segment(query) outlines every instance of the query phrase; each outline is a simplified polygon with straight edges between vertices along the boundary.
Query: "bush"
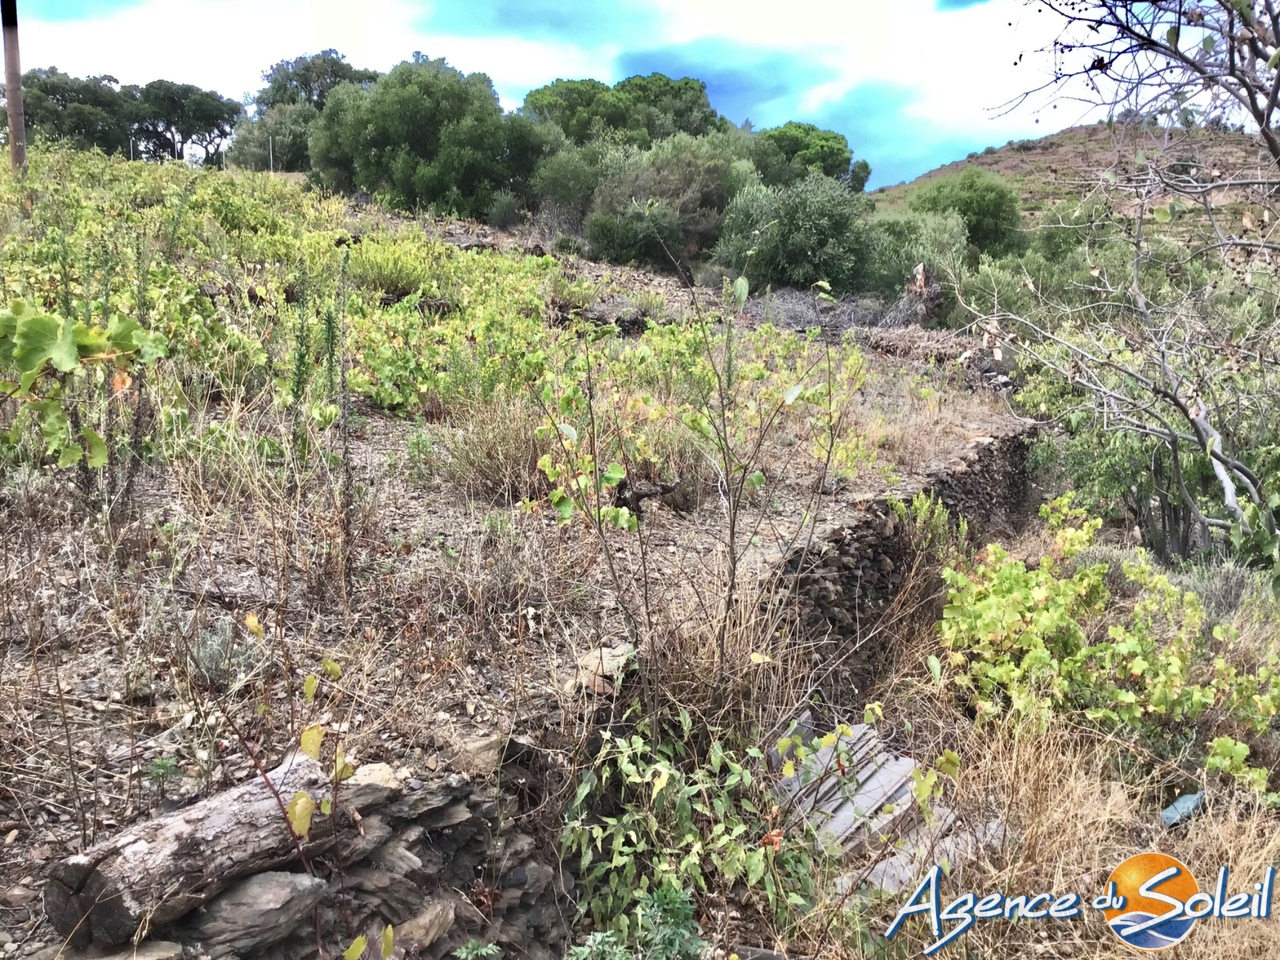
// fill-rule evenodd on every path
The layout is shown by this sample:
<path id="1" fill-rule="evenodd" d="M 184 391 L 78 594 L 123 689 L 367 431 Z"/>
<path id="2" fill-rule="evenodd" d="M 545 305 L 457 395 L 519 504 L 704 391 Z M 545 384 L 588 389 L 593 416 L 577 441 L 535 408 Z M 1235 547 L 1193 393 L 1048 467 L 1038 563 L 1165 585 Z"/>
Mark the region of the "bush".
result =
<path id="1" fill-rule="evenodd" d="M 730 200 L 745 188 L 749 186 L 759 186 L 763 182 L 761 176 L 754 163 L 750 159 L 744 158 L 733 161 L 726 171 L 724 179 L 724 190 L 726 199 Z"/>
<path id="2" fill-rule="evenodd" d="M 1111 605 L 1106 561 L 1087 565 L 1082 561 L 1102 521 L 1086 519 L 1085 511 L 1072 508 L 1070 494 L 1041 509 L 1057 539 L 1053 553 L 1031 570 L 995 545 L 988 546 L 969 569 L 942 572 L 950 589 L 941 625 L 942 638 L 953 654 L 948 660 L 958 671 L 954 684 L 965 693 L 982 721 L 1002 715 L 1043 728 L 1054 713 L 1077 713 L 1092 723 L 1139 738 L 1154 751 L 1196 734 L 1198 722 L 1212 712 L 1213 731 L 1228 729 L 1243 735 L 1265 732 L 1280 708 L 1280 679 L 1273 654 L 1253 672 L 1239 672 L 1222 657 L 1208 657 L 1204 642 L 1209 634 L 1204 608 L 1196 596 L 1179 588 L 1139 551 L 1135 563 L 1119 558 L 1136 602 Z M 1231 629 L 1220 625 L 1210 632 L 1215 641 L 1230 645 Z M 1234 586 L 1222 591 L 1224 606 L 1230 606 L 1238 590 Z"/>
<path id="3" fill-rule="evenodd" d="M 727 207 L 722 235 L 713 253 L 713 261 L 747 276 L 755 287 L 766 284 L 805 287 L 825 279 L 838 294 L 863 289 L 871 265 L 869 217 L 871 201 L 834 179 L 813 172 L 803 180 L 784 188 L 745 187 Z"/>
<path id="4" fill-rule="evenodd" d="M 309 102 L 270 107 L 262 116 L 243 120 L 237 126 L 234 139 L 227 153 L 228 161 L 241 168 L 259 171 L 272 170 L 286 172 L 307 171 L 310 167 L 308 142 L 311 126 L 320 113 Z"/>
<path id="5" fill-rule="evenodd" d="M 948 276 L 957 273 L 965 258 L 967 245 L 967 233 L 962 219 L 954 212 L 943 214 L 914 214 L 886 216 L 870 220 L 871 259 L 863 291 L 895 295 L 901 292 L 904 282 L 918 264 L 923 263 L 939 275 Z"/>
<path id="6" fill-rule="evenodd" d="M 729 200 L 730 170 L 735 160 L 735 140 L 729 135 L 694 137 L 687 134 L 679 134 L 657 143 L 648 151 L 634 151 L 618 156 L 602 178 L 596 191 L 594 209 L 598 213 L 620 214 L 633 202 L 659 201 L 677 215 L 682 234 L 682 245 L 693 255 L 715 243 L 721 229 L 722 213 Z M 733 176 L 742 177 L 744 172 L 740 166 Z"/>
<path id="7" fill-rule="evenodd" d="M 532 192 L 539 205 L 549 205 L 576 216 L 580 220 L 586 213 L 597 185 L 600 180 L 600 167 L 597 159 L 586 149 L 570 146 L 543 159 L 539 164 L 532 178 Z"/>
<path id="8" fill-rule="evenodd" d="M 620 213 L 594 213 L 586 221 L 586 237 L 594 257 L 613 263 L 643 265 L 662 270 L 671 270 L 674 266 L 672 258 L 678 258 L 682 242 L 682 234 L 679 220 L 674 211 L 662 204 L 657 203 L 646 207 L 635 204 Z"/>
<path id="9" fill-rule="evenodd" d="M 1030 247 L 1041 254 L 1050 262 L 1060 262 L 1076 251 L 1084 241 L 1098 238 L 1108 221 L 1108 211 L 1104 202 L 1085 203 L 1063 201 L 1053 206 L 1036 231 Z"/>
<path id="10" fill-rule="evenodd" d="M 553 249 L 558 253 L 576 256 L 585 256 L 587 252 L 586 244 L 581 238 L 571 234 L 562 234 L 557 236 L 553 244 Z"/>
<path id="11" fill-rule="evenodd" d="M 1022 230 L 1018 195 L 997 176 L 976 168 L 970 168 L 955 176 L 946 178 L 924 188 L 909 202 L 912 212 L 942 213 L 953 209 L 964 219 L 970 240 L 980 251 L 996 257 L 1025 250 L 1026 239 Z"/>
<path id="12" fill-rule="evenodd" d="M 488 210 L 487 221 L 490 226 L 501 229 L 509 229 L 518 223 L 520 218 L 520 211 L 519 202 L 515 195 L 506 189 L 496 194 Z"/>
<path id="13" fill-rule="evenodd" d="M 414 61 L 402 63 L 365 89 L 347 83 L 337 87 L 327 97 L 323 111 L 313 125 L 309 147 L 316 180 L 330 189 L 348 190 L 359 187 L 404 208 L 430 207 L 468 217 L 484 215 L 500 186 L 523 192 L 541 156 L 555 147 L 557 135 L 525 118 L 504 117 L 490 79 L 481 73 L 465 75 L 442 61 L 415 56 Z"/>

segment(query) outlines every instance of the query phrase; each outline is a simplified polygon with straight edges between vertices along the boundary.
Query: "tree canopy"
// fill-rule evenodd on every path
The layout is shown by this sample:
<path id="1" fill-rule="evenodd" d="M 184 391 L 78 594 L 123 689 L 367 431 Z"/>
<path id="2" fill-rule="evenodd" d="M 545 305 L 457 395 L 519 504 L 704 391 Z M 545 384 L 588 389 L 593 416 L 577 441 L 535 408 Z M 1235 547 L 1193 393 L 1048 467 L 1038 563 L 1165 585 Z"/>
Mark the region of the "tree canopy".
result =
<path id="1" fill-rule="evenodd" d="M 322 109 L 329 93 L 342 83 L 354 83 L 365 87 L 379 77 L 378 71 L 357 68 L 347 63 L 344 56 L 331 48 L 315 54 L 279 61 L 261 76 L 267 85 L 259 91 L 254 101 L 260 111 L 266 111 L 273 107 L 306 103 L 318 110 Z"/>
<path id="2" fill-rule="evenodd" d="M 127 152 L 131 138 L 136 141 L 140 154 L 149 159 L 184 158 L 190 145 L 200 146 L 207 155 L 218 155 L 243 110 L 239 102 L 193 85 L 157 79 L 143 86 L 121 86 L 113 76 L 74 78 L 52 67 L 28 71 L 23 78 L 26 125 L 29 129 L 53 141 L 66 142 L 83 149 L 97 148 L 109 153 Z"/>
<path id="3" fill-rule="evenodd" d="M 166 80 L 155 80 L 137 90 L 137 98 L 134 110 L 134 134 L 146 156 L 152 159 L 168 157 L 184 160 L 188 146 L 195 144 L 202 148 L 207 156 L 221 153 L 222 143 L 230 137 L 243 110 L 239 102 L 191 84 L 181 84 Z"/>
<path id="4" fill-rule="evenodd" d="M 526 118 L 505 118 L 489 76 L 481 73 L 464 74 L 441 59 L 432 60 L 416 53 L 413 61 L 402 63 L 365 90 L 349 82 L 334 89 L 314 126 L 310 142 L 312 164 L 319 180 L 330 187 L 384 193 L 402 207 L 434 204 L 467 216 L 485 211 L 495 192 L 527 182 L 548 141 Z"/>
<path id="5" fill-rule="evenodd" d="M 537 121 L 556 123 L 572 141 L 580 145 L 597 138 L 605 131 L 619 132 L 629 142 L 644 146 L 681 132 L 697 136 L 728 128 L 729 124 L 713 110 L 707 96 L 705 83 L 691 78 L 673 79 L 657 72 L 646 76 L 632 76 L 610 87 L 596 80 L 558 80 L 529 92 L 521 111 Z"/>
<path id="6" fill-rule="evenodd" d="M 126 151 L 131 133 L 128 98 L 121 92 L 117 79 L 109 76 L 77 78 L 51 67 L 27 71 L 23 77 L 25 123 L 27 128 L 48 140 L 66 142 L 79 149 L 99 148 L 110 154 Z"/>

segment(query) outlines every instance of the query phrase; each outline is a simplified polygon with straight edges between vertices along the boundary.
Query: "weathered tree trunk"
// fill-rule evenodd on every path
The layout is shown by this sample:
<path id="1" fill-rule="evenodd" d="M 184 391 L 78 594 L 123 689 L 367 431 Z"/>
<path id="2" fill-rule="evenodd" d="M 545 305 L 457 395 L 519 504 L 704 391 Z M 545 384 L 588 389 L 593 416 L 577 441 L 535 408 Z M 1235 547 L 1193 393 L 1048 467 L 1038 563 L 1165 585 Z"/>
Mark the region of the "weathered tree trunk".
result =
<path id="1" fill-rule="evenodd" d="M 236 880 L 298 862 L 300 849 L 308 862 L 321 855 L 344 864 L 363 847 L 358 814 L 399 797 L 402 787 L 385 764 L 366 765 L 340 785 L 333 815 L 323 817 L 318 806 L 334 794 L 328 773 L 315 761 L 299 753 L 268 774 L 272 789 L 259 777 L 236 788 L 137 827 L 53 866 L 44 893 L 45 910 L 52 925 L 75 946 L 127 943 L 139 933 L 172 922 L 216 896 Z M 309 794 L 317 806 L 306 841 L 296 838 L 282 809 L 300 790 Z"/>
<path id="2" fill-rule="evenodd" d="M 574 881 L 557 863 L 553 847 L 539 853 L 535 837 L 516 831 L 503 813 L 510 798 L 460 772 L 443 770 L 420 780 L 408 766 L 395 771 L 381 762 L 362 766 L 341 785 L 330 816 L 322 814 L 332 790 L 325 767 L 301 755 L 263 777 L 143 825 L 53 866 L 44 894 L 49 921 L 72 946 L 120 946 L 152 937 L 194 949 L 213 960 L 310 960 L 341 955 L 358 935 L 377 945 L 387 926 L 393 926 L 396 949 L 429 960 L 442 960 L 471 939 L 499 943 L 508 953 L 532 960 L 553 960 L 552 948 L 568 935 L 565 903 Z M 317 803 L 306 841 L 295 838 L 282 809 L 302 789 Z"/>
<path id="3" fill-rule="evenodd" d="M 26 172 L 26 138 L 19 47 L 17 11 L 16 0 L 0 0 L 0 18 L 2 22 L 6 77 L 6 94 L 11 163 L 14 170 Z"/>

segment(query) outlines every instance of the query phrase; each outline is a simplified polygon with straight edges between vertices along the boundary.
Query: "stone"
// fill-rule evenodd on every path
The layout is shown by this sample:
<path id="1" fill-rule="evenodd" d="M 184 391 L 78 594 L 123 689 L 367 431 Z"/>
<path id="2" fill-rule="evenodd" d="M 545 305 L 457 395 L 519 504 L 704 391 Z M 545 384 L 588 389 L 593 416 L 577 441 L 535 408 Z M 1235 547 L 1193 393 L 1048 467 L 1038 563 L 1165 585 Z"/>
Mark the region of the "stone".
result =
<path id="1" fill-rule="evenodd" d="M 269 871 L 254 875 L 237 884 L 196 910 L 173 929 L 176 940 L 200 945 L 203 953 L 214 960 L 230 955 L 247 955 L 285 939 L 311 911 L 327 890 L 328 884 L 321 878 L 308 875 Z"/>
<path id="2" fill-rule="evenodd" d="M 24 906 L 35 901 L 40 896 L 36 890 L 19 883 L 0 894 L 0 904 L 13 908 Z"/>
<path id="3" fill-rule="evenodd" d="M 432 900 L 419 914 L 395 928 L 395 942 L 398 947 L 408 947 L 425 950 L 451 928 L 455 918 L 456 906 L 453 901 L 445 899 Z"/>
<path id="4" fill-rule="evenodd" d="M 33 955 L 34 960 L 183 960 L 183 949 L 180 944 L 166 941 L 148 941 L 134 948 L 118 951 L 111 948 L 95 947 L 83 949 L 76 949 L 55 944 L 44 948 Z"/>
<path id="5" fill-rule="evenodd" d="M 457 745 L 458 755 L 454 761 L 455 765 L 466 772 L 481 777 L 490 777 L 497 773 L 502 763 L 507 738 L 501 734 L 491 734 L 462 741 Z"/>
<path id="6" fill-rule="evenodd" d="M 612 693 L 613 687 L 610 681 L 620 675 L 635 653 L 634 646 L 628 642 L 613 646 L 596 648 L 578 659 L 576 675 L 565 685 L 565 691 L 571 693 L 580 687 L 601 695 Z"/>

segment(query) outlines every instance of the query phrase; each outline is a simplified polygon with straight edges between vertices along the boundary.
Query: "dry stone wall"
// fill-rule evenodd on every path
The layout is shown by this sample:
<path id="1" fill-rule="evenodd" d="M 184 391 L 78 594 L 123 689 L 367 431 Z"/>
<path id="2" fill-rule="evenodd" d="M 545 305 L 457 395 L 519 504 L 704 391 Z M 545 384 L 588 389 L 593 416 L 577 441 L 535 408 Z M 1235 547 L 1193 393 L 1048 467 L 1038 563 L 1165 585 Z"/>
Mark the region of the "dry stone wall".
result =
<path id="1" fill-rule="evenodd" d="M 909 503 L 919 493 L 934 495 L 954 516 L 964 517 L 977 536 L 998 527 L 1016 527 L 1031 498 L 1027 462 L 1031 437 L 1030 432 L 1001 437 L 984 437 L 970 441 L 963 451 L 922 478 L 881 494 L 864 498 L 806 545 L 801 545 L 774 559 L 771 594 L 777 602 L 795 602 L 803 631 L 839 642 L 856 640 L 861 630 L 874 623 L 898 591 L 914 557 L 911 541 L 893 508 L 892 501 Z"/>

